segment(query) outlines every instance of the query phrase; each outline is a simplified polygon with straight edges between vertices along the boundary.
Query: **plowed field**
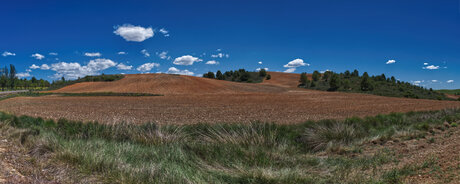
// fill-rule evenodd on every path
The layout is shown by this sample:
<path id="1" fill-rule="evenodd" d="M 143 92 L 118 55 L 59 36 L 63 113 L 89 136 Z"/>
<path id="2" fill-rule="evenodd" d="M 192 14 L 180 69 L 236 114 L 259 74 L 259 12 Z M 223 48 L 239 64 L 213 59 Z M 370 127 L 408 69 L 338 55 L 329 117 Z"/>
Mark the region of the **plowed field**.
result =
<path id="1" fill-rule="evenodd" d="M 125 121 L 135 123 L 141 123 L 149 121 L 165 124 L 183 124 L 204 122 L 208 123 L 223 122 L 240 122 L 261 121 L 281 123 L 298 123 L 310 120 L 315 120 L 329 118 L 338 119 L 355 116 L 367 116 L 385 113 L 443 109 L 447 108 L 460 107 L 460 102 L 394 98 L 362 94 L 315 91 L 296 88 L 299 75 L 270 72 L 272 79 L 258 84 L 240 83 L 186 76 L 159 74 L 128 75 L 123 79 L 113 82 L 92 82 L 75 84 L 55 91 L 60 93 L 97 92 L 128 92 L 161 94 L 165 96 L 143 97 L 69 97 L 55 96 L 33 97 L 21 97 L 9 99 L 0 102 L 0 111 L 5 111 L 10 113 L 56 119 L 63 118 L 86 121 L 96 121 L 109 123 Z"/>

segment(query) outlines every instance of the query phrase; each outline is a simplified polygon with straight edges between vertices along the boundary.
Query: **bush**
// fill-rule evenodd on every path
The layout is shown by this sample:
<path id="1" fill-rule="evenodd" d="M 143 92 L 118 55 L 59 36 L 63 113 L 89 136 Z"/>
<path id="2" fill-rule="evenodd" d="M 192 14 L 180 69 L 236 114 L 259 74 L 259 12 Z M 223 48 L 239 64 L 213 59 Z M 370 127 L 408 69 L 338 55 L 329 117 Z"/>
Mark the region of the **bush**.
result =
<path id="1" fill-rule="evenodd" d="M 266 80 L 270 80 L 271 79 L 271 75 L 269 73 L 266 77 Z M 459 99 L 460 101 L 460 98 Z"/>

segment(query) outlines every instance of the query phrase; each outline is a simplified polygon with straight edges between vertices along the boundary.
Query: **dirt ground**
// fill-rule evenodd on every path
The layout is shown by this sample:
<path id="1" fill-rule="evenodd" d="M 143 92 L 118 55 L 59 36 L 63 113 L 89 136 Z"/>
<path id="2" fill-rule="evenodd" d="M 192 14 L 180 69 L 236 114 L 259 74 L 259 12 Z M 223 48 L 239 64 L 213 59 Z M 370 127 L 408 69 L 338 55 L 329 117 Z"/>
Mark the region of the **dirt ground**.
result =
<path id="1" fill-rule="evenodd" d="M 174 95 L 147 97 L 63 97 L 55 96 L 33 97 L 23 97 L 4 100 L 0 104 L 0 110 L 16 114 L 56 119 L 63 118 L 85 121 L 90 121 L 94 120 L 106 123 L 114 123 L 123 121 L 135 123 L 156 122 L 160 124 L 187 124 L 192 123 L 243 122 L 258 121 L 282 123 L 299 123 L 309 120 L 332 119 L 338 119 L 355 116 L 369 116 L 384 113 L 431 110 L 460 107 L 460 102 L 407 99 L 399 98 L 392 98 L 369 95 L 314 91 L 294 91 L 278 94 L 255 93 L 251 94 L 213 94 L 201 95 L 197 94 L 183 95 Z"/>
<path id="2" fill-rule="evenodd" d="M 403 179 L 403 183 L 414 184 L 418 184 L 423 183 L 427 184 L 442 183 L 450 183 L 455 184 L 460 183 L 460 141 L 460 127 L 451 127 L 447 124 L 443 129 L 436 129 L 434 128 L 430 131 L 434 134 L 429 134 L 424 138 L 408 140 L 397 140 L 389 141 L 382 145 L 369 143 L 368 145 L 364 145 L 366 149 L 363 154 L 374 153 L 378 150 L 387 149 L 393 151 L 399 162 L 385 166 L 386 170 L 411 166 L 418 166 L 419 168 L 412 174 Z"/>
<path id="3" fill-rule="evenodd" d="M 107 123 L 126 122 L 138 123 L 155 122 L 162 124 L 175 124 L 233 122 L 246 122 L 257 121 L 283 123 L 301 123 L 309 120 L 332 119 L 340 119 L 355 116 L 370 116 L 385 113 L 433 110 L 460 107 L 460 102 L 394 98 L 362 94 L 318 91 L 297 88 L 299 74 L 291 74 L 270 72 L 272 79 L 256 84 L 231 82 L 188 76 L 156 74 L 128 75 L 119 81 L 109 82 L 96 82 L 78 83 L 52 92 L 68 92 L 72 93 L 87 92 L 128 92 L 161 94 L 165 96 L 141 97 L 66 97 L 54 96 L 32 97 L 19 97 L 0 101 L 0 111 L 17 114 L 56 119 L 62 118 L 85 121 L 95 121 Z"/>

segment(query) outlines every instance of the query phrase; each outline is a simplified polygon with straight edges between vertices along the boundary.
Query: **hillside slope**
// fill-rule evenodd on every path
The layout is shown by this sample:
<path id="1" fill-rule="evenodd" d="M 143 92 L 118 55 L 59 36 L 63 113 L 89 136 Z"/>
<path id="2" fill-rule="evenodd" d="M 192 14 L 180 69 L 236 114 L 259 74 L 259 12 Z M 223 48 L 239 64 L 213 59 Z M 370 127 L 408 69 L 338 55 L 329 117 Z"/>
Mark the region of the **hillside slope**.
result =
<path id="1" fill-rule="evenodd" d="M 290 74 L 271 72 L 272 79 L 259 84 L 243 83 L 224 81 L 191 76 L 164 74 L 136 74 L 126 75 L 123 79 L 112 82 L 84 82 L 71 85 L 51 92 L 62 93 L 102 92 L 144 93 L 161 94 L 194 94 L 221 93 L 225 94 L 232 93 L 276 93 L 288 91 L 288 88 L 296 87 L 299 75 L 297 74 Z"/>

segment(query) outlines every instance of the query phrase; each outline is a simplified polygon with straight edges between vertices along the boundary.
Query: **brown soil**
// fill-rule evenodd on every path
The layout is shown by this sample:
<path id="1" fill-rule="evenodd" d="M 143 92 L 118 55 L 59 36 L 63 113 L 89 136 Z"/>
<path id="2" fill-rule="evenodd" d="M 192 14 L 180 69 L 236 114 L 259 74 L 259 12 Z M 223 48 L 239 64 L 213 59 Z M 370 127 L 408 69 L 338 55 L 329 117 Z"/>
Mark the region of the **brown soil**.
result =
<path id="1" fill-rule="evenodd" d="M 365 145 L 366 153 L 375 153 L 379 150 L 385 149 L 393 151 L 399 162 L 385 166 L 384 165 L 385 171 L 396 168 L 402 169 L 405 166 L 416 166 L 420 169 L 416 169 L 414 173 L 403 179 L 404 183 L 412 184 L 429 183 L 460 183 L 460 141 L 460 127 L 450 127 L 450 125 L 445 122 L 445 126 L 440 129 L 432 129 L 431 132 L 434 132 L 434 135 L 429 135 L 424 138 L 402 141 L 397 139 L 392 141 L 389 141 L 382 145 L 378 144 L 371 144 Z"/>
<path id="2" fill-rule="evenodd" d="M 128 92 L 161 94 L 165 96 L 143 97 L 63 97 L 55 96 L 33 97 L 21 97 L 0 101 L 0 110 L 21 115 L 28 115 L 54 119 L 65 118 L 74 120 L 108 122 L 118 122 L 123 121 L 137 123 L 142 123 L 150 121 L 166 124 L 172 123 L 176 124 L 228 122 L 243 122 L 258 121 L 284 123 L 300 123 L 308 120 L 331 119 L 340 119 L 355 116 L 369 116 L 383 113 L 432 110 L 460 107 L 460 102 L 409 99 L 384 97 L 371 95 L 348 93 L 316 91 L 297 88 L 299 74 L 290 74 L 270 72 L 272 79 L 256 84 L 230 82 L 189 76 L 158 74 L 129 75 L 119 81 L 109 82 L 96 82 L 78 83 L 52 92 L 69 92 L 73 93 L 86 92 Z"/>

